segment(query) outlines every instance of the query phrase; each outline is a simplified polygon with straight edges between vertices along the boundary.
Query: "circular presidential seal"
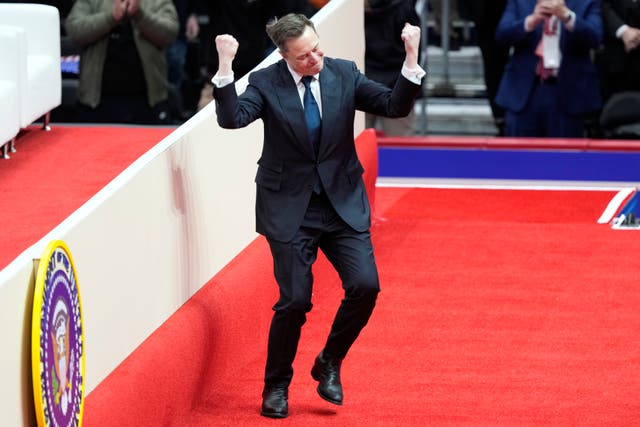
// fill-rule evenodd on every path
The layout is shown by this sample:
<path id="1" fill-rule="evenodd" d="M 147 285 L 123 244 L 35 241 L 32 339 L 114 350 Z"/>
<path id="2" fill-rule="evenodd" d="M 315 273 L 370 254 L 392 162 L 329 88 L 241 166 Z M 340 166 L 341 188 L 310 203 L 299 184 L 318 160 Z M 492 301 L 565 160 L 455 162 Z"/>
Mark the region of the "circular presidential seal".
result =
<path id="1" fill-rule="evenodd" d="M 57 240 L 49 243 L 38 265 L 35 290 L 32 323 L 32 372 L 36 415 L 38 426 L 55 426 L 64 427 L 81 426 L 84 400 L 84 343 L 81 301 L 74 264 L 68 248 L 62 241 Z"/>

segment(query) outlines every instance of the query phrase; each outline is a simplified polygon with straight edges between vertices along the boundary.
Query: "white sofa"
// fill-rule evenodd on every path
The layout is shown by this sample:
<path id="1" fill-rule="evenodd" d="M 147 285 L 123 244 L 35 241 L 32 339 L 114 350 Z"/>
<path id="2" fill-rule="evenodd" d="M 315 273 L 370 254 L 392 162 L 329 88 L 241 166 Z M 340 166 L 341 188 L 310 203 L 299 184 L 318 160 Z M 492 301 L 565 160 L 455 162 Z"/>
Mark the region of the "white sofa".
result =
<path id="1" fill-rule="evenodd" d="M 19 105 L 20 104 L 18 83 L 20 76 L 20 41 L 24 39 L 24 31 L 20 28 L 12 26 L 4 26 L 0 25 L 0 57 L 2 60 L 0 63 L 0 145 L 2 148 L 2 157 L 9 158 L 9 151 L 13 151 L 14 147 L 15 139 L 21 127 Z"/>
<path id="2" fill-rule="evenodd" d="M 20 127 L 25 128 L 40 118 L 44 116 L 44 127 L 49 128 L 49 112 L 61 104 L 60 29 L 60 19 L 58 9 L 52 6 L 40 4 L 14 3 L 1 3 L 0 8 L 0 25 L 15 26 L 24 29 L 19 62 L 20 72 L 18 80 Z M 2 60 L 3 67 L 6 61 Z"/>

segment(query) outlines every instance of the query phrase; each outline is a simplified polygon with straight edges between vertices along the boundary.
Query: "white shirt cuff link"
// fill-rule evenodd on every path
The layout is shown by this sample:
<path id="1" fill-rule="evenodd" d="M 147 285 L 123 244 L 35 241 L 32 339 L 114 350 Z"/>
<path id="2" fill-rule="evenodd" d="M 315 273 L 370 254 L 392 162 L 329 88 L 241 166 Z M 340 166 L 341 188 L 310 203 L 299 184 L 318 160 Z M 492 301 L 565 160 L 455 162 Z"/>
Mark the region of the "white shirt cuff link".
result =
<path id="1" fill-rule="evenodd" d="M 403 76 L 413 83 L 419 85 L 421 85 L 422 78 L 426 75 L 426 71 L 421 67 L 419 65 L 414 68 L 409 68 L 403 62 L 403 66 L 401 72 L 402 76 Z"/>
<path id="2" fill-rule="evenodd" d="M 576 13 L 570 10 L 569 11 L 563 20 L 564 23 L 567 28 L 567 29 L 572 30 L 574 29 L 576 18 Z"/>
<path id="3" fill-rule="evenodd" d="M 626 24 L 624 24 L 618 28 L 615 33 L 617 38 L 622 38 L 622 34 L 630 27 Z"/>
<path id="4" fill-rule="evenodd" d="M 215 85 L 217 88 L 221 88 L 229 84 L 233 83 L 234 79 L 234 74 L 232 74 L 228 76 L 219 76 L 217 72 L 211 80 L 211 83 Z"/>

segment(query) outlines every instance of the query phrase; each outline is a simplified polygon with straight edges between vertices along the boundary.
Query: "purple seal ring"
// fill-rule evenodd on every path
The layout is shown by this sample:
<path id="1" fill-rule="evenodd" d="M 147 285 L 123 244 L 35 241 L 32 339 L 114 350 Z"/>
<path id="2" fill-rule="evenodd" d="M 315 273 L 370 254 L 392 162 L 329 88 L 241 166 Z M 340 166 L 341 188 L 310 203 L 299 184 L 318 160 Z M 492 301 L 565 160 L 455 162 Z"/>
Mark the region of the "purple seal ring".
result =
<path id="1" fill-rule="evenodd" d="M 32 322 L 32 372 L 36 413 L 39 426 L 71 427 L 81 425 L 84 400 L 84 341 L 81 302 L 74 263 L 67 247 L 62 241 L 51 241 L 39 263 L 34 296 L 34 305 Z"/>

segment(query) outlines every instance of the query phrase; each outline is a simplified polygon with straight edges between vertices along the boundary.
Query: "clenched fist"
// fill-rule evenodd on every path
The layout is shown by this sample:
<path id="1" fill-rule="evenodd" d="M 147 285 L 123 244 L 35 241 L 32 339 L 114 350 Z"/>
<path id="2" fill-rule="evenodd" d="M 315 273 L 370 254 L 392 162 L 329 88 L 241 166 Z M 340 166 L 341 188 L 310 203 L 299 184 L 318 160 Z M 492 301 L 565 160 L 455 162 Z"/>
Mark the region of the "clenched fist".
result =
<path id="1" fill-rule="evenodd" d="M 417 65 L 420 41 L 421 33 L 420 27 L 406 23 L 401 33 L 401 38 L 404 43 L 406 55 L 406 65 L 410 68 L 415 68 Z"/>
<path id="2" fill-rule="evenodd" d="M 237 40 L 232 36 L 228 34 L 224 34 L 216 36 L 215 41 L 219 62 L 218 69 L 219 75 L 232 75 L 232 63 L 238 50 L 239 44 Z"/>

